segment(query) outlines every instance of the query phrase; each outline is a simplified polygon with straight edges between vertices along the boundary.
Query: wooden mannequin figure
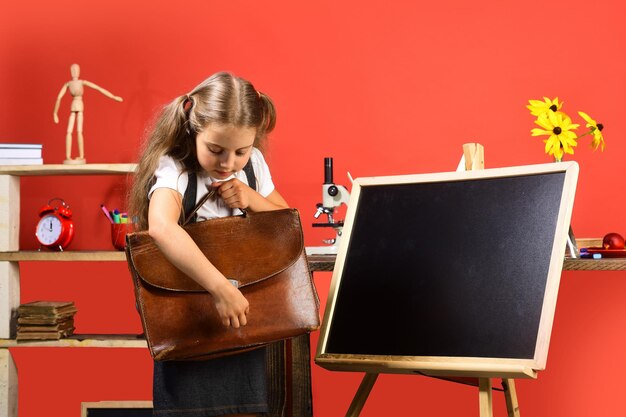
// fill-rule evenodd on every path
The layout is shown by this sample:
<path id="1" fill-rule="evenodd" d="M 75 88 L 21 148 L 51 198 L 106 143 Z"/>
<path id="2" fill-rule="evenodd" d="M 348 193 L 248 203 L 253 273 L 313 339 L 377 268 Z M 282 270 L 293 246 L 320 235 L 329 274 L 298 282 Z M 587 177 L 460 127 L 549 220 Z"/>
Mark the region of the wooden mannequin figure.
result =
<path id="1" fill-rule="evenodd" d="M 78 64 L 73 64 L 70 68 L 72 79 L 63 85 L 58 96 L 55 104 L 53 117 L 55 123 L 59 124 L 58 113 L 57 115 L 61 100 L 68 89 L 72 97 L 71 110 L 67 126 L 66 143 L 66 158 L 63 164 L 85 164 L 83 133 L 83 117 L 84 105 L 82 97 L 84 91 L 83 86 L 88 86 L 100 92 L 106 96 L 118 102 L 123 102 L 122 98 L 114 95 L 105 89 L 89 81 L 79 79 L 80 72 L 80 68 Z M 71 159 L 72 147 L 72 137 L 75 121 L 76 123 L 77 138 L 79 154 L 77 158 Z"/>

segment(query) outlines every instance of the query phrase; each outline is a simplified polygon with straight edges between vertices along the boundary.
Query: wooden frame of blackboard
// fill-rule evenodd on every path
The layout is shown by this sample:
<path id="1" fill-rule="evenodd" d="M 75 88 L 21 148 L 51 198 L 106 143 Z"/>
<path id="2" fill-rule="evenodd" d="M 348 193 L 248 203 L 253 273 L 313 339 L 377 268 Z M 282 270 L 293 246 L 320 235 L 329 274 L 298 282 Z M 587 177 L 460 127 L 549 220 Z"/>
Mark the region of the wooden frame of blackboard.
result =
<path id="1" fill-rule="evenodd" d="M 461 376 L 515 378 L 535 378 L 538 371 L 545 369 L 559 283 L 572 211 L 579 166 L 574 162 L 557 163 L 501 168 L 473 171 L 363 178 L 354 180 L 344 226 L 344 235 L 337 256 L 317 348 L 315 362 L 326 369 L 341 371 L 363 371 L 369 373 L 414 373 L 433 376 Z M 545 178 L 553 178 L 556 173 L 558 201 L 551 199 L 558 208 L 553 229 L 547 232 L 548 238 L 554 234 L 549 246 L 544 289 L 538 301 L 540 309 L 534 348 L 531 356 L 521 356 L 445 355 L 431 354 L 427 355 L 370 353 L 359 346 L 342 347 L 340 353 L 329 348 L 329 342 L 340 303 L 351 296 L 345 294 L 340 301 L 339 294 L 351 251 L 356 242 L 352 242 L 355 225 L 359 226 L 360 199 L 364 192 L 374 193 L 387 187 L 428 184 L 436 190 L 437 186 L 450 184 L 477 185 L 496 183 L 501 180 L 511 181 L 511 185 L 523 178 L 541 181 Z M 510 256 L 524 259 L 528 263 L 537 263 L 537 257 L 547 257 L 547 254 L 535 253 L 533 241 L 510 241 Z M 403 213 L 401 207 L 386 207 L 399 212 L 393 214 L 409 221 L 420 213 Z M 343 343 L 358 343 L 362 338 L 357 337 L 348 329 Z M 349 311 L 348 315 L 355 323 L 361 320 L 362 311 Z M 369 338 L 379 337 L 373 327 Z M 534 201 L 530 206 L 541 207 L 540 201 Z M 482 199 L 488 197 L 478 193 L 475 198 Z M 384 320 L 398 320 L 391 315 Z M 406 294 L 412 298 L 416 294 Z M 460 214 L 464 207 L 459 207 Z M 421 250 L 428 247 L 421 245 Z"/>

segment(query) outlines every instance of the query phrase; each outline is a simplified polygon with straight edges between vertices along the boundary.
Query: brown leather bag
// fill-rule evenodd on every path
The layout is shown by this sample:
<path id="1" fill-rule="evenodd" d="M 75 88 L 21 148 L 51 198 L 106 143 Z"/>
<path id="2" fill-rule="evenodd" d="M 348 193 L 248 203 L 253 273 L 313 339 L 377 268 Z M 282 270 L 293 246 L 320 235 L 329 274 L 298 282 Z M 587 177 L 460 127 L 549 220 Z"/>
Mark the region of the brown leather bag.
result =
<path id="1" fill-rule="evenodd" d="M 208 359 L 260 347 L 269 343 L 308 333 L 319 328 L 319 301 L 306 258 L 299 214 L 294 208 L 213 219 L 183 226 L 212 264 L 229 279 L 238 281 L 238 286 L 250 305 L 247 325 L 237 329 L 223 325 L 216 310 L 212 297 L 206 290 L 167 261 L 146 231 L 127 234 L 126 256 L 134 282 L 136 299 L 149 349 L 154 360 L 191 360 Z"/>

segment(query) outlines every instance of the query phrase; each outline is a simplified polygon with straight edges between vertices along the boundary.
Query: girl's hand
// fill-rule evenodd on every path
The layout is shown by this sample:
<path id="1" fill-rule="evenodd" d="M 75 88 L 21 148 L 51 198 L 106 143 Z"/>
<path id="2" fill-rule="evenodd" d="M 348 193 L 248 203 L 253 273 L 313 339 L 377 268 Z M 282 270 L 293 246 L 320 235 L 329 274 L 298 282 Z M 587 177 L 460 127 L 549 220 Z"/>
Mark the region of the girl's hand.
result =
<path id="1" fill-rule="evenodd" d="M 213 183 L 212 187 L 217 188 L 217 192 L 229 208 L 247 209 L 250 204 L 250 194 L 253 190 L 249 186 L 237 179 L 235 178 L 222 182 Z"/>
<path id="2" fill-rule="evenodd" d="M 247 324 L 247 315 L 249 311 L 249 304 L 241 292 L 231 284 L 228 280 L 224 279 L 223 284 L 213 291 L 212 295 L 213 295 L 216 307 L 224 326 L 229 327 L 238 328 Z"/>

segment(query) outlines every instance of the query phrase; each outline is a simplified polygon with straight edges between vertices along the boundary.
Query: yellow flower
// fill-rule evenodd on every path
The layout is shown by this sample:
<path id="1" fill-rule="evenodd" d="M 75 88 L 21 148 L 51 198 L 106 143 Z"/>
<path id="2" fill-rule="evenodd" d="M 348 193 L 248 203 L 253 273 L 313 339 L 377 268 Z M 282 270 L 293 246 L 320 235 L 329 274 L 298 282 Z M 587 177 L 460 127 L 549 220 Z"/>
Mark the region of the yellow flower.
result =
<path id="1" fill-rule="evenodd" d="M 574 153 L 573 147 L 577 146 L 575 129 L 579 128 L 579 124 L 573 124 L 570 118 L 563 113 L 551 111 L 539 116 L 535 123 L 544 129 L 533 128 L 531 131 L 532 136 L 539 136 L 546 135 L 550 137 L 544 141 L 546 154 L 553 155 L 557 162 L 561 160 L 564 152 L 570 154 Z"/>
<path id="2" fill-rule="evenodd" d="M 543 129 L 535 128 L 531 130 L 532 136 L 549 136 L 544 140 L 545 146 L 545 153 L 551 155 L 559 162 L 562 158 L 564 153 L 574 154 L 574 147 L 576 147 L 579 139 L 587 135 L 592 136 L 591 146 L 595 151 L 599 146 L 603 152 L 605 147 L 605 143 L 602 131 L 604 127 L 602 124 L 598 123 L 585 113 L 581 111 L 578 112 L 579 116 L 587 122 L 586 126 L 587 131 L 578 136 L 575 131 L 580 126 L 577 124 L 573 124 L 569 116 L 561 111 L 563 104 L 557 97 L 551 100 L 547 97 L 543 97 L 543 101 L 537 100 L 529 100 L 529 105 L 526 106 L 532 115 L 536 116 L 535 123 Z"/>
<path id="3" fill-rule="evenodd" d="M 552 100 L 547 97 L 543 97 L 544 101 L 536 100 L 529 100 L 529 105 L 526 106 L 530 111 L 532 115 L 536 116 L 540 116 L 547 113 L 556 112 L 562 108 L 563 102 L 559 102 L 558 97 Z"/>
<path id="4" fill-rule="evenodd" d="M 595 150 L 601 145 L 601 151 L 604 151 L 605 147 L 605 142 L 603 136 L 601 132 L 604 126 L 600 123 L 598 123 L 585 113 L 579 110 L 578 114 L 587 122 L 586 127 L 590 129 L 590 130 L 581 136 L 581 137 L 587 134 L 592 133 L 594 137 L 591 143 L 591 147 Z"/>

